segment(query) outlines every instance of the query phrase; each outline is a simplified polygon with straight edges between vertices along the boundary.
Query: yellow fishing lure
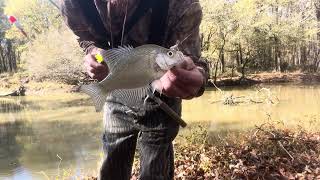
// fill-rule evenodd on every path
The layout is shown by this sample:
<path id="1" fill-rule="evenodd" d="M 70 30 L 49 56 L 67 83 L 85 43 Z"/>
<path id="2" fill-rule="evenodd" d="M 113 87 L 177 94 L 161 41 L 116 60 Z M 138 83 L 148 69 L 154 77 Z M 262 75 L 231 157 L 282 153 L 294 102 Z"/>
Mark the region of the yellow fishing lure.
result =
<path id="1" fill-rule="evenodd" d="M 102 63 L 104 60 L 102 55 L 100 54 L 96 54 L 95 57 L 97 61 L 97 62 Z"/>

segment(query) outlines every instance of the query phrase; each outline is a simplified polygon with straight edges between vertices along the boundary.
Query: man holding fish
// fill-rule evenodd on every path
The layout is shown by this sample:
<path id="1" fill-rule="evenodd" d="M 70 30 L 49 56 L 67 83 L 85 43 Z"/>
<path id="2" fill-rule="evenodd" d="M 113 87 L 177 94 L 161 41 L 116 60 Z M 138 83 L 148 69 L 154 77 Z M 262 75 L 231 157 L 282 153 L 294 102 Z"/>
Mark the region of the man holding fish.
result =
<path id="1" fill-rule="evenodd" d="M 123 180 L 130 179 L 133 160 L 137 142 L 140 153 L 140 179 L 146 180 L 173 179 L 174 173 L 173 141 L 179 130 L 179 125 L 170 111 L 181 115 L 181 99 L 192 99 L 203 94 L 207 78 L 206 73 L 206 63 L 199 60 L 200 56 L 200 48 L 199 27 L 202 16 L 201 8 L 198 0 L 60 0 L 62 13 L 67 24 L 79 38 L 80 45 L 86 53 L 84 64 L 90 77 L 98 80 L 99 82 L 82 86 L 81 90 L 92 97 L 97 111 L 104 110 L 104 125 L 103 144 L 105 155 L 99 174 L 100 179 Z M 165 106 L 160 105 L 163 101 Z"/>

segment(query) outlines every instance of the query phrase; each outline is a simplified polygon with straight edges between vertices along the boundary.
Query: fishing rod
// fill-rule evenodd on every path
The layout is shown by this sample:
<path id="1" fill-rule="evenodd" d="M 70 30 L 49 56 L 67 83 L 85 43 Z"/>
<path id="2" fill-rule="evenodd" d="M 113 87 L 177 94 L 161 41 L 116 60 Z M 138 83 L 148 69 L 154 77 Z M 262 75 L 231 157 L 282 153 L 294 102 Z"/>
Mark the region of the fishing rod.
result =
<path id="1" fill-rule="evenodd" d="M 48 0 L 51 4 L 55 6 L 59 11 L 60 9 L 60 7 L 52 0 Z"/>

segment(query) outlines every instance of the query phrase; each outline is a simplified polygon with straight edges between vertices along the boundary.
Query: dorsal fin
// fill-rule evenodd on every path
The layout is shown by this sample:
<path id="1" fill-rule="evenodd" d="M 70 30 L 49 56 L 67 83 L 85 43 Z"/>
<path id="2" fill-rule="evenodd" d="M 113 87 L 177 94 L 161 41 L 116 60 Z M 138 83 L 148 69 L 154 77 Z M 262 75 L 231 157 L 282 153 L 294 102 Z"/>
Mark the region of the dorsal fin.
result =
<path id="1" fill-rule="evenodd" d="M 134 48 L 131 46 L 122 46 L 124 47 L 119 46 L 118 48 L 114 48 L 109 50 L 103 51 L 102 50 L 101 54 L 103 57 L 104 62 L 107 64 L 110 71 L 111 72 L 113 72 L 114 69 L 117 64 L 121 58 L 128 56 Z"/>

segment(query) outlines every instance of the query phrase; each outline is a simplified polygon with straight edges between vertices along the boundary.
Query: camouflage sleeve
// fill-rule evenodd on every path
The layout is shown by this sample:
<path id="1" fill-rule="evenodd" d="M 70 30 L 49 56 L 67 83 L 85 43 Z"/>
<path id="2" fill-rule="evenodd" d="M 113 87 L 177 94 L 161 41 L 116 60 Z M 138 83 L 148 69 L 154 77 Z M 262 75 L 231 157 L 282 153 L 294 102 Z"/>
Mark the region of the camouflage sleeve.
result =
<path id="1" fill-rule="evenodd" d="M 202 18 L 202 9 L 198 0 L 185 0 L 181 1 L 177 0 L 177 8 L 173 8 L 178 15 L 170 30 L 170 34 L 168 42 L 172 45 L 176 43 L 178 40 L 182 42 L 179 48 L 185 55 L 191 57 L 204 77 L 203 85 L 197 95 L 197 97 L 202 95 L 205 89 L 207 83 L 208 77 L 208 66 L 206 62 L 200 59 L 201 55 L 200 29 L 200 25 Z M 184 6 L 186 8 L 180 8 Z"/>
<path id="2" fill-rule="evenodd" d="M 93 48 L 98 47 L 100 47 L 95 43 L 99 41 L 97 39 L 90 30 L 92 30 L 91 24 L 87 23 L 83 13 L 78 2 L 78 0 L 60 0 L 61 13 L 68 27 L 72 30 L 74 34 L 78 36 L 78 40 L 80 47 L 84 50 L 86 54 L 90 53 Z"/>

